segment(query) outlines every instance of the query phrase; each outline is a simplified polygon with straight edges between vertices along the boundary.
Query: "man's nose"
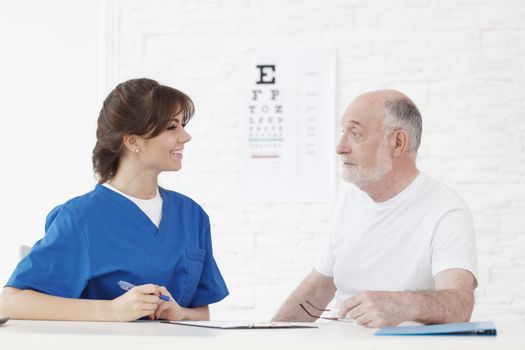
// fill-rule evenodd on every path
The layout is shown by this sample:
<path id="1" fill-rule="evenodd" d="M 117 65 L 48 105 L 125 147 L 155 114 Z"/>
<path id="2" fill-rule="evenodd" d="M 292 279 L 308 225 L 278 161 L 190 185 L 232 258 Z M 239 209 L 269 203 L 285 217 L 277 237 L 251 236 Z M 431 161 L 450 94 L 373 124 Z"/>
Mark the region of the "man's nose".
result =
<path id="1" fill-rule="evenodd" d="M 346 139 L 343 134 L 340 139 L 336 147 L 336 153 L 340 155 L 343 154 L 347 154 L 351 153 L 351 149 Z"/>

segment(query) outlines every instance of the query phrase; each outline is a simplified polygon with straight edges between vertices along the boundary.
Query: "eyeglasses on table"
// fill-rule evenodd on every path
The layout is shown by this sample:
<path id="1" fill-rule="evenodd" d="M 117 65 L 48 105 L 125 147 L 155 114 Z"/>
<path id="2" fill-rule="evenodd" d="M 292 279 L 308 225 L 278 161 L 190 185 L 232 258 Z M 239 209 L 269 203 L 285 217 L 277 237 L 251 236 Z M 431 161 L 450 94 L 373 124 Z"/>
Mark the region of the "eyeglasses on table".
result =
<path id="1" fill-rule="evenodd" d="M 324 312 L 334 312 L 337 310 L 326 309 L 320 308 L 314 305 L 314 304 L 307 300 L 305 300 L 304 304 L 300 303 L 299 305 L 305 313 L 314 318 L 332 321 L 346 322 L 354 325 L 358 325 L 354 319 L 348 318 L 330 317 L 322 316 L 323 311 Z M 319 312 L 321 312 L 321 315 L 317 315 L 313 314 L 309 311 L 305 305 L 305 304 L 314 309 Z"/>

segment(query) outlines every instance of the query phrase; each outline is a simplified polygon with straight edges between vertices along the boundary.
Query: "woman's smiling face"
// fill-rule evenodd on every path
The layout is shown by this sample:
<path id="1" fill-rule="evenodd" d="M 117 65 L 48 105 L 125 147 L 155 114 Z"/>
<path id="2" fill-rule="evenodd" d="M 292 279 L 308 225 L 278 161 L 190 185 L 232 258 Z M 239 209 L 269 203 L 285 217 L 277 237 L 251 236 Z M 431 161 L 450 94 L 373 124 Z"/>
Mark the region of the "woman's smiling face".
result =
<path id="1" fill-rule="evenodd" d="M 191 136 L 186 131 L 182 123 L 182 114 L 180 113 L 171 118 L 165 130 L 158 135 L 152 138 L 146 138 L 140 137 L 140 158 L 144 165 L 159 172 L 166 171 L 177 171 L 181 169 L 182 165 L 183 151 L 185 144 L 191 140 Z"/>

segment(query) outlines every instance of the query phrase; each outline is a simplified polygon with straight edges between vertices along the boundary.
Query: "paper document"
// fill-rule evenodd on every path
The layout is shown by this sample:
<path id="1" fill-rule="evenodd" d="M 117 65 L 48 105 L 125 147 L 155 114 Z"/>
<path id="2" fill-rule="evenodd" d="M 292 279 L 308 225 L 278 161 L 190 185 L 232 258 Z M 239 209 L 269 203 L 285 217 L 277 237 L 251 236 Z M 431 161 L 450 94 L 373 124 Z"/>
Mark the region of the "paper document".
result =
<path id="1" fill-rule="evenodd" d="M 166 323 L 178 325 L 201 327 L 209 328 L 222 329 L 246 329 L 269 328 L 317 328 L 319 327 L 311 323 L 301 322 L 263 322 L 241 321 L 162 321 L 162 323 Z"/>

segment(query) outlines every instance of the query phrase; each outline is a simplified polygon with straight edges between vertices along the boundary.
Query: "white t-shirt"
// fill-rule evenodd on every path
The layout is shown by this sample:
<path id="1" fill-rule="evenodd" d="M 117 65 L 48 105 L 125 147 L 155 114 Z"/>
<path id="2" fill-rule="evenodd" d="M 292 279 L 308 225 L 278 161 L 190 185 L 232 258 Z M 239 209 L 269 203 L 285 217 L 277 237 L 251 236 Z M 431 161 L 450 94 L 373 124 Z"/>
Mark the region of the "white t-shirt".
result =
<path id="1" fill-rule="evenodd" d="M 452 268 L 461 268 L 470 271 L 477 280 L 477 258 L 472 217 L 468 207 L 454 191 L 421 173 L 401 193 L 384 202 L 375 202 L 365 193 L 353 185 L 348 186 L 336 209 L 329 236 L 321 250 L 314 268 L 323 275 L 332 276 L 337 290 L 335 296 L 337 307 L 346 299 L 367 290 L 378 290 L 391 291 L 435 289 L 433 278 L 441 271 Z"/>
<path id="2" fill-rule="evenodd" d="M 109 184 L 105 183 L 102 185 L 118 193 L 127 198 L 137 205 L 149 218 L 154 225 L 158 228 L 162 217 L 162 207 L 163 201 L 158 188 L 156 194 L 154 198 L 145 200 L 130 196 L 120 191 L 114 187 Z"/>

